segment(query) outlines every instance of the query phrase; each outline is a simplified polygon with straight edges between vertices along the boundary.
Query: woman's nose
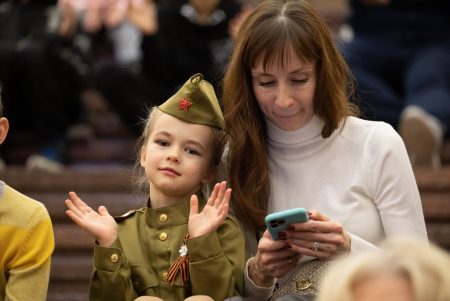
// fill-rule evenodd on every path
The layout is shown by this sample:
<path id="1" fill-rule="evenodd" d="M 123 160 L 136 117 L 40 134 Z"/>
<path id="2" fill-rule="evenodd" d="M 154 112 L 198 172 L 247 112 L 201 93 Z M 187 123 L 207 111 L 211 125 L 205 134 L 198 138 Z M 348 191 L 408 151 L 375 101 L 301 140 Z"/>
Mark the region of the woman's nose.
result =
<path id="1" fill-rule="evenodd" d="M 292 94 L 289 87 L 288 86 L 284 84 L 280 84 L 278 88 L 275 103 L 278 107 L 282 108 L 286 108 L 290 107 L 293 103 L 293 99 Z"/>

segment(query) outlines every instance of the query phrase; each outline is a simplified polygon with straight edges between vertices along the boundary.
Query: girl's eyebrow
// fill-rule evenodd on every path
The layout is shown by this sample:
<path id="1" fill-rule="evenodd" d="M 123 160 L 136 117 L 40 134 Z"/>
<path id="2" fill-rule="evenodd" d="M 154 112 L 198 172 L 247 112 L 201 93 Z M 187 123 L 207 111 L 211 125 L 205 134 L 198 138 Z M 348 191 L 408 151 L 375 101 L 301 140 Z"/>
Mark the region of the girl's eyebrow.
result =
<path id="1" fill-rule="evenodd" d="M 169 132 L 165 131 L 161 131 L 153 133 L 153 135 L 161 135 L 168 136 L 172 136 Z"/>
<path id="2" fill-rule="evenodd" d="M 197 141 L 193 140 L 187 140 L 186 142 L 187 144 L 191 144 L 195 145 L 201 149 L 201 150 L 205 150 L 205 146 L 203 146 L 203 144 Z"/>

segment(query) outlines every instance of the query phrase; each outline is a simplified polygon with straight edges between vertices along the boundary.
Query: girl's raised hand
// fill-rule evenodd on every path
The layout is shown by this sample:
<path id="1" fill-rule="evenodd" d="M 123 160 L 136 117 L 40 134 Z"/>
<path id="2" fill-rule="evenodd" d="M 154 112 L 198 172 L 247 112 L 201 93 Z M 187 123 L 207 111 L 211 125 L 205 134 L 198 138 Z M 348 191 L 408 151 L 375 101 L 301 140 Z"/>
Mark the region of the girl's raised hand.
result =
<path id="1" fill-rule="evenodd" d="M 104 206 L 100 206 L 97 212 L 80 199 L 75 192 L 69 192 L 69 199 L 65 199 L 65 205 L 69 208 L 66 213 L 74 222 L 93 236 L 100 246 L 106 247 L 110 247 L 117 238 L 118 236 L 118 227 L 116 222 Z"/>
<path id="2" fill-rule="evenodd" d="M 216 184 L 212 193 L 201 213 L 198 213 L 198 199 L 196 195 L 191 195 L 190 206 L 190 212 L 188 226 L 190 238 L 206 235 L 216 230 L 222 223 L 228 215 L 229 200 L 231 195 L 231 189 L 226 189 L 226 181 Z"/>

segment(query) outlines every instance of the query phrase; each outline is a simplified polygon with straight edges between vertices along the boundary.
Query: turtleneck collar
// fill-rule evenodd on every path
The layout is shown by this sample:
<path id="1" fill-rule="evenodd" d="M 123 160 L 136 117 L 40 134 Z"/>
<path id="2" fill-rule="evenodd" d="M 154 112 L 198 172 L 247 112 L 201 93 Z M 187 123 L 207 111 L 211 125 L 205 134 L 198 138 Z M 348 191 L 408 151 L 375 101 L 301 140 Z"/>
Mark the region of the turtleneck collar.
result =
<path id="1" fill-rule="evenodd" d="M 299 154 L 303 153 L 314 148 L 323 141 L 321 134 L 324 125 L 324 121 L 314 114 L 310 121 L 300 129 L 292 131 L 286 131 L 281 129 L 266 118 L 267 129 L 268 145 L 269 152 L 274 152 L 284 154 L 284 155 Z"/>

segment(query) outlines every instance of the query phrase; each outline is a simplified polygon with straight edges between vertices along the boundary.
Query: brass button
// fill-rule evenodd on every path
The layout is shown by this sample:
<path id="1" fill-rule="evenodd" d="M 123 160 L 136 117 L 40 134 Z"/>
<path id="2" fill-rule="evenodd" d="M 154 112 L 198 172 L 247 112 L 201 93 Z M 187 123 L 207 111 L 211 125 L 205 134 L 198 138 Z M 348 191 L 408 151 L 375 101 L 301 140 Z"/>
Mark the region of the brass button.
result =
<path id="1" fill-rule="evenodd" d="M 168 217 L 166 214 L 161 214 L 159 218 L 160 222 L 165 223 L 167 221 Z"/>
<path id="2" fill-rule="evenodd" d="M 311 284 L 310 280 L 306 278 L 302 278 L 296 282 L 296 286 L 297 290 L 301 290 L 299 291 L 305 290 L 311 286 Z"/>
<path id="3" fill-rule="evenodd" d="M 161 275 L 163 281 L 167 281 L 168 279 L 168 273 L 167 272 L 163 272 Z"/>
<path id="4" fill-rule="evenodd" d="M 168 236 L 167 233 L 163 232 L 159 234 L 159 238 L 161 241 L 165 241 L 166 240 Z"/>
<path id="5" fill-rule="evenodd" d="M 112 263 L 117 263 L 119 261 L 119 257 L 118 255 L 114 253 L 114 254 L 111 255 L 110 259 Z"/>

